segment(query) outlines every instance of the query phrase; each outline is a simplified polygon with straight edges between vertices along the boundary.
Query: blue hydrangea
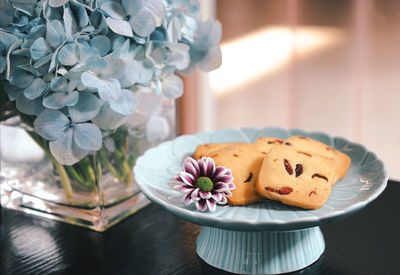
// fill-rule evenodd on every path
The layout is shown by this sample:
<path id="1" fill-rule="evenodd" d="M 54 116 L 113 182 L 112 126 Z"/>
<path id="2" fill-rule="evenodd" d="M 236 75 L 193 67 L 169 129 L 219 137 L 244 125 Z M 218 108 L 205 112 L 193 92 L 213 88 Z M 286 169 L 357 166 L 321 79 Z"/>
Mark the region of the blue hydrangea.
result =
<path id="1" fill-rule="evenodd" d="M 128 121 L 140 104 L 141 94 L 161 95 L 173 99 L 180 97 L 183 92 L 183 82 L 177 74 L 190 72 L 197 66 L 206 72 L 216 68 L 221 64 L 221 53 L 218 45 L 221 38 L 221 26 L 217 21 L 211 20 L 204 23 L 199 20 L 199 4 L 196 0 L 25 0 L 0 0 L 0 81 L 8 95 L 9 101 L 15 101 L 16 108 L 22 113 L 35 117 L 34 131 L 48 141 L 52 155 L 62 164 L 71 165 L 79 161 L 89 153 L 101 149 L 102 144 L 110 144 L 109 134 Z M 151 111 L 146 118 L 140 118 L 150 141 L 160 140 L 169 134 L 168 126 L 162 117 Z"/>

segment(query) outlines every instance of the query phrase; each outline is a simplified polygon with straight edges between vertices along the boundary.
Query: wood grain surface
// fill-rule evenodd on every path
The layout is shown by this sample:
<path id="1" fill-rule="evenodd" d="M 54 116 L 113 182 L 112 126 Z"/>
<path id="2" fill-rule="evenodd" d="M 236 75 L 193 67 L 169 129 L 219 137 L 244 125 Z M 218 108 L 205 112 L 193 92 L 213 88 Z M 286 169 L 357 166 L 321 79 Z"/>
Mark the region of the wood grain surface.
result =
<path id="1" fill-rule="evenodd" d="M 201 226 L 194 225 L 175 216 L 155 205 L 151 204 L 134 215 L 103 233 L 95 232 L 67 224 L 33 217 L 10 210 L 2 209 L 0 220 L 0 274 L 135 274 L 229 274 L 209 266 L 195 255 L 195 242 Z M 399 207 L 400 183 L 389 180 L 387 188 L 381 196 L 361 211 L 343 220 L 321 226 L 326 243 L 326 250 L 319 260 L 309 267 L 293 274 L 400 274 L 400 237 L 399 233 L 400 223 Z"/>

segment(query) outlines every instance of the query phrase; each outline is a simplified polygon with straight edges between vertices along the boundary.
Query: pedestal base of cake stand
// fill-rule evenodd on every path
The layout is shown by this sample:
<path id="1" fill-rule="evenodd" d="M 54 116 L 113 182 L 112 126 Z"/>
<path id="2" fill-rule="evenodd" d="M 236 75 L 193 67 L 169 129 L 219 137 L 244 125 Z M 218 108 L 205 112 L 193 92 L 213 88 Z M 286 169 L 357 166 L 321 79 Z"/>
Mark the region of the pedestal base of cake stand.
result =
<path id="1" fill-rule="evenodd" d="M 277 274 L 296 271 L 305 268 L 318 260 L 325 248 L 324 238 L 319 227 L 315 227 L 291 231 L 269 231 L 259 232 L 233 231 L 203 226 L 196 243 L 196 250 L 199 257 L 212 266 L 227 271 L 240 274 Z"/>

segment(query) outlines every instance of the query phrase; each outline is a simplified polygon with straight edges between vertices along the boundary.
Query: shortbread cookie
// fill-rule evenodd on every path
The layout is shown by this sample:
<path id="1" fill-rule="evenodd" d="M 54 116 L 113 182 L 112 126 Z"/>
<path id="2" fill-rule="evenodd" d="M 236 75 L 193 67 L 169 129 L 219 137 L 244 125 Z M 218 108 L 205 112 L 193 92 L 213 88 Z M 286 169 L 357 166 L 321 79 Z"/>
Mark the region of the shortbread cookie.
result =
<path id="1" fill-rule="evenodd" d="M 284 145 L 289 146 L 310 157 L 316 154 L 321 155 L 330 159 L 334 160 L 334 165 L 336 172 L 336 178 L 331 182 L 334 184 L 339 180 L 345 176 L 351 164 L 351 158 L 345 154 L 325 144 L 307 137 L 299 136 L 293 136 L 285 140 Z"/>
<path id="2" fill-rule="evenodd" d="M 268 153 L 264 159 L 260 170 L 256 184 L 256 191 L 260 194 L 267 198 L 280 201 L 286 204 L 308 209 L 317 209 L 323 206 L 331 193 L 332 181 L 335 177 L 334 161 L 321 155 L 314 155 L 310 157 L 296 149 L 282 144 L 274 146 Z"/>
<path id="3" fill-rule="evenodd" d="M 253 144 L 255 145 L 262 155 L 266 155 L 274 145 L 283 143 L 283 140 L 273 137 L 260 137 L 260 138 L 256 140 Z"/>
<path id="4" fill-rule="evenodd" d="M 197 160 L 201 159 L 201 157 L 205 156 L 214 151 L 222 148 L 228 145 L 230 145 L 226 143 L 208 143 L 210 144 L 205 144 L 199 145 L 196 149 L 195 153 L 193 154 L 193 158 Z"/>
<path id="5" fill-rule="evenodd" d="M 237 187 L 232 192 L 232 196 L 227 198 L 230 205 L 245 205 L 257 202 L 264 199 L 255 190 L 255 184 L 262 161 L 263 158 L 253 144 L 243 143 L 235 143 L 214 151 L 206 155 L 212 158 L 217 166 L 223 166 L 232 170 L 232 174 L 234 178 L 234 183 Z"/>

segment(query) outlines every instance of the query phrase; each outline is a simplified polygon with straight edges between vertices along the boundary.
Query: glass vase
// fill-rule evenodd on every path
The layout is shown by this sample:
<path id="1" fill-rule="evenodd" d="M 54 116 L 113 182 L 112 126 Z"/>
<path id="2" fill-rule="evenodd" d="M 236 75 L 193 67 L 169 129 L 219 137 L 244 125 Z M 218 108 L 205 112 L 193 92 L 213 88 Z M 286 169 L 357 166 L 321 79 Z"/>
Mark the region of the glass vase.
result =
<path id="1" fill-rule="evenodd" d="M 139 105 L 136 110 L 126 122 L 103 138 L 103 145 L 101 150 L 91 153 L 72 166 L 60 165 L 51 155 L 47 141 L 43 139 L 33 131 L 32 125 L 33 117 L 30 122 L 20 116 L 16 116 L 2 122 L 0 126 L 1 138 L 1 168 L 0 177 L 1 205 L 6 208 L 86 227 L 98 231 L 103 231 L 150 203 L 144 196 L 135 182 L 133 171 L 136 159 L 148 149 L 164 141 L 174 138 L 176 134 L 175 101 L 153 94 L 143 94 L 139 100 Z"/>

